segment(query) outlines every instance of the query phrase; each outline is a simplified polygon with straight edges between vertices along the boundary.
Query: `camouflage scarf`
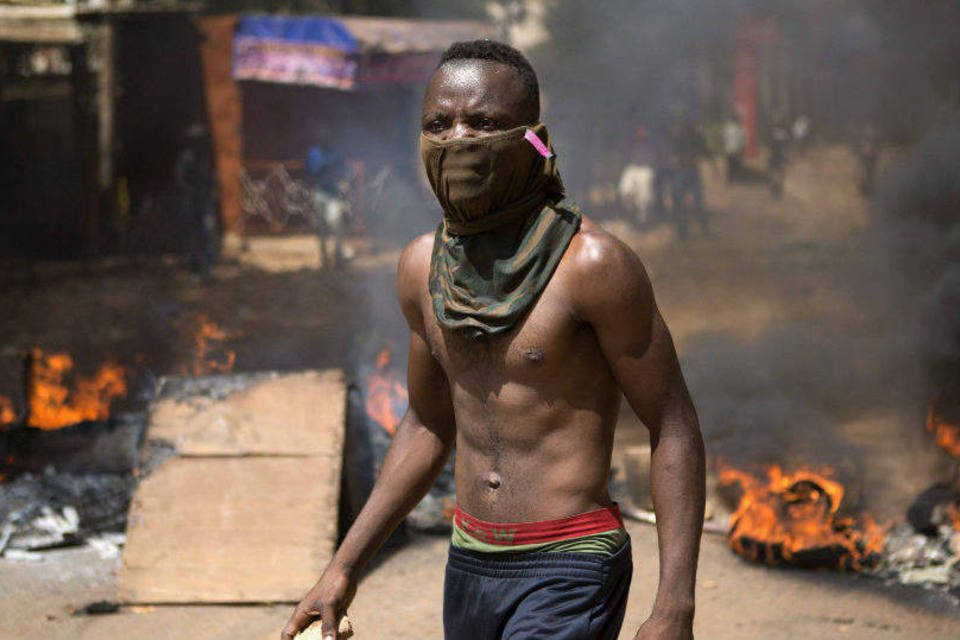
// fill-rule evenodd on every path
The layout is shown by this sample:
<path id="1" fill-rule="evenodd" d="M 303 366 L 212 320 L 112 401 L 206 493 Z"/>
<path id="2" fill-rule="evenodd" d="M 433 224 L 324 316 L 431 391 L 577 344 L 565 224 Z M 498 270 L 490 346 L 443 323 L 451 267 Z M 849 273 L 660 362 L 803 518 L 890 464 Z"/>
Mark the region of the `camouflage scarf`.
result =
<path id="1" fill-rule="evenodd" d="M 530 309 L 545 288 L 580 223 L 580 211 L 571 201 L 561 200 L 563 190 L 554 155 L 546 158 L 524 137 L 528 129 L 524 127 L 480 138 L 443 142 L 421 137 L 421 153 L 430 183 L 444 211 L 444 218 L 436 232 L 429 277 L 429 288 L 436 317 L 443 327 L 474 337 L 500 334 L 511 330 Z M 530 130 L 549 148 L 546 128 L 540 123 Z"/>

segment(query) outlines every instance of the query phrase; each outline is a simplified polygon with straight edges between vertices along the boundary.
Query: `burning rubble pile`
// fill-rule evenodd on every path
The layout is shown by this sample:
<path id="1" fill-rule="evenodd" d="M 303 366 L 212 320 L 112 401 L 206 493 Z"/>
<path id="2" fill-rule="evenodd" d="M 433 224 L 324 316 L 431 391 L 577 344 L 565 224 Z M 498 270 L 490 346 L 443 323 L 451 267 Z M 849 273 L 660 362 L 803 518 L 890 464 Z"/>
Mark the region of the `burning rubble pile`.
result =
<path id="1" fill-rule="evenodd" d="M 790 471 L 771 465 L 762 479 L 732 468 L 720 468 L 720 484 L 736 488 L 736 507 L 730 521 L 730 548 L 748 560 L 813 568 L 836 568 L 858 571 L 889 582 L 941 589 L 960 595 L 960 269 L 960 127 L 933 130 L 885 175 L 874 205 L 877 255 L 885 261 L 877 269 L 893 267 L 882 279 L 885 293 L 909 316 L 899 325 L 912 339 L 910 354 L 920 354 L 928 377 L 921 382 L 932 398 L 924 419 L 918 416 L 916 428 L 926 427 L 932 441 L 952 458 L 953 474 L 918 495 L 898 523 L 883 528 L 865 516 L 857 519 L 844 516 L 843 487 L 831 474 L 805 469 Z"/>
<path id="2" fill-rule="evenodd" d="M 74 360 L 68 353 L 46 353 L 36 347 L 24 359 L 24 399 L 18 411 L 12 399 L 0 397 L 0 446 L 3 474 L 12 476 L 0 485 L 0 553 L 8 557 L 33 558 L 32 551 L 79 543 L 92 538 L 113 555 L 120 540 L 109 537 L 124 529 L 126 509 L 135 481 L 132 473 L 142 421 L 130 416 L 111 416 L 111 405 L 127 395 L 127 369 L 114 363 L 104 363 L 93 376 L 73 376 Z"/>
<path id="3" fill-rule="evenodd" d="M 831 469 L 815 470 L 804 468 L 788 472 L 778 465 L 768 465 L 761 476 L 720 464 L 718 469 L 721 494 L 735 497 L 736 508 L 729 520 L 728 542 L 732 550 L 746 560 L 773 565 L 859 572 L 887 582 L 941 589 L 955 593 L 960 587 L 960 466 L 952 486 L 939 483 L 921 494 L 907 512 L 907 521 L 890 526 L 878 524 L 868 514 L 857 517 L 842 515 L 843 485 L 834 479 Z M 960 424 L 955 429 L 960 436 Z"/>
<path id="4" fill-rule="evenodd" d="M 720 463 L 719 468 L 719 485 L 729 492 L 739 493 L 736 509 L 729 519 L 729 542 L 732 550 L 746 559 L 769 564 L 781 564 L 813 569 L 820 568 L 859 571 L 875 567 L 883 551 L 884 529 L 867 516 L 858 519 L 839 515 L 845 488 L 833 478 L 830 468 L 818 471 L 803 468 L 789 473 L 776 464 L 765 468 L 765 479 Z"/>
<path id="5" fill-rule="evenodd" d="M 132 372 L 119 364 L 106 361 L 90 376 L 76 374 L 73 356 L 63 352 L 47 352 L 35 347 L 24 358 L 22 399 L 0 396 L 0 556 L 30 560 L 41 559 L 34 553 L 45 549 L 87 543 L 99 546 L 103 554 L 116 555 L 123 539 L 129 502 L 138 481 L 170 453 L 161 443 L 143 443 L 147 415 L 142 411 L 118 411 L 118 407 L 127 408 Z M 184 371 L 190 381 L 214 373 L 229 373 L 235 361 L 235 353 L 224 346 L 229 335 L 202 314 L 186 325 L 192 356 Z"/>
<path id="6" fill-rule="evenodd" d="M 129 502 L 137 483 L 151 472 L 162 460 L 177 454 L 170 444 L 158 441 L 144 442 L 146 412 L 117 411 L 130 405 L 127 398 L 133 372 L 115 363 L 104 363 L 90 376 L 76 374 L 73 357 L 66 353 L 48 353 L 35 348 L 24 359 L 22 399 L 0 396 L 0 555 L 25 560 L 43 559 L 36 552 L 59 547 L 90 543 L 108 547 L 112 555 L 122 545 Z M 390 342 L 382 342 L 357 377 L 361 384 L 351 395 L 353 408 L 350 429 L 364 433 L 347 454 L 364 458 L 352 466 L 370 477 L 364 482 L 354 482 L 362 505 L 408 404 L 402 366 L 397 363 Z M 150 397 L 222 398 L 255 384 L 264 374 L 232 372 L 237 354 L 227 346 L 233 336 L 202 314 L 181 324 L 185 346 L 191 355 L 177 376 L 160 379 L 161 385 L 147 392 Z M 418 530 L 437 530 L 448 526 L 454 500 L 452 462 L 424 502 L 411 515 L 408 522 Z"/>
<path id="7" fill-rule="evenodd" d="M 893 527 L 888 536 L 883 564 L 878 568 L 877 576 L 904 584 L 917 584 L 951 590 L 960 594 L 960 412 L 955 416 L 938 401 L 934 401 L 930 407 L 927 418 L 927 428 L 934 436 L 938 445 L 955 459 L 952 480 L 934 484 L 918 496 L 906 512 L 906 522 Z"/>
<path id="8" fill-rule="evenodd" d="M 896 582 L 948 589 L 960 595 L 960 412 L 960 234 L 960 127 L 954 125 L 932 129 L 884 178 L 883 187 L 875 204 L 877 233 L 902 283 L 898 303 L 911 311 L 916 347 L 926 370 L 925 388 L 932 399 L 926 413 L 926 428 L 935 444 L 951 459 L 952 472 L 916 497 L 906 514 L 907 522 L 893 527 L 888 535 L 884 562 L 878 569 L 878 574 Z"/>

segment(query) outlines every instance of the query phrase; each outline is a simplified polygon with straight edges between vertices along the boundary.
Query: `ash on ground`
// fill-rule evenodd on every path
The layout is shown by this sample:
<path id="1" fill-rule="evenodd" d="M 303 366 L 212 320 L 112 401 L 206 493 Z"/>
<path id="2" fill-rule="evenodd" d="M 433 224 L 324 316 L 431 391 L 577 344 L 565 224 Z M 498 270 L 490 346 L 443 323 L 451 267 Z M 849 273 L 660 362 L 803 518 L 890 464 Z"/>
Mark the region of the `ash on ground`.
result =
<path id="1" fill-rule="evenodd" d="M 216 400 L 222 400 L 233 394 L 244 390 L 264 380 L 280 378 L 284 373 L 277 371 L 252 372 L 221 374 L 212 374 L 200 376 L 164 376 L 159 379 L 152 399 L 174 398 L 179 402 L 188 402 L 201 398 Z"/>
<path id="2" fill-rule="evenodd" d="M 109 534 L 122 534 L 126 524 L 127 510 L 137 479 L 131 474 L 89 473 L 85 474 L 59 473 L 51 467 L 41 474 L 25 473 L 0 484 L 0 553 L 11 559 L 31 559 L 21 553 L 81 544 L 94 539 L 98 544 L 106 539 L 121 545 L 122 540 Z"/>
<path id="3" fill-rule="evenodd" d="M 918 586 L 949 592 L 955 599 L 955 604 L 960 604 L 960 533 L 947 525 L 939 526 L 934 535 L 919 534 L 909 523 L 900 523 L 891 528 L 888 533 L 882 558 L 871 574 L 890 583 Z"/>

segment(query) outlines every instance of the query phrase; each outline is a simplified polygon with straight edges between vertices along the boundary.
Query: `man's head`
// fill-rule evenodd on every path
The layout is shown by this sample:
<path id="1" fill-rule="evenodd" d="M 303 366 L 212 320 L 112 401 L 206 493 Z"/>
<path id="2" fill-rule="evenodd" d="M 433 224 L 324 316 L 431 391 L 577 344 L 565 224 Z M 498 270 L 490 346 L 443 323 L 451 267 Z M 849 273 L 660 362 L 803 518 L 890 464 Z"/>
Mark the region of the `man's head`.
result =
<path id="1" fill-rule="evenodd" d="M 485 40 L 454 44 L 444 53 L 425 94 L 420 149 L 427 178 L 444 212 L 446 228 L 460 235 L 481 232 L 540 211 L 545 201 L 562 197 L 563 189 L 545 126 L 539 122 L 539 93 L 536 75 L 522 54 L 505 44 Z"/>
<path id="2" fill-rule="evenodd" d="M 442 55 L 441 60 L 427 87 L 424 101 L 422 127 L 425 134 L 440 140 L 480 136 L 538 122 L 540 113 L 538 80 L 532 67 L 521 52 L 505 44 L 488 39 L 454 43 Z"/>

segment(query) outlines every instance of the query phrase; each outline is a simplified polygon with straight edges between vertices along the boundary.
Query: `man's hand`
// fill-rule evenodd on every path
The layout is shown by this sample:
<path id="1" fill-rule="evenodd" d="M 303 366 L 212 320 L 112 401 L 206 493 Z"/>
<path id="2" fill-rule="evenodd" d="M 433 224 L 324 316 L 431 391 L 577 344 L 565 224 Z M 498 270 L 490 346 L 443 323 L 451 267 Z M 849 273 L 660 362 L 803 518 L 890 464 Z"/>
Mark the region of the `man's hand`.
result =
<path id="1" fill-rule="evenodd" d="M 317 619 L 321 619 L 321 630 L 324 640 L 340 640 L 338 636 L 338 627 L 340 619 L 346 612 L 356 592 L 356 583 L 348 574 L 331 565 L 296 607 L 281 635 L 281 640 L 291 640 Z"/>
<path id="2" fill-rule="evenodd" d="M 692 616 L 662 617 L 653 614 L 642 625 L 633 640 L 693 640 Z"/>

